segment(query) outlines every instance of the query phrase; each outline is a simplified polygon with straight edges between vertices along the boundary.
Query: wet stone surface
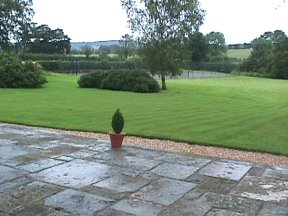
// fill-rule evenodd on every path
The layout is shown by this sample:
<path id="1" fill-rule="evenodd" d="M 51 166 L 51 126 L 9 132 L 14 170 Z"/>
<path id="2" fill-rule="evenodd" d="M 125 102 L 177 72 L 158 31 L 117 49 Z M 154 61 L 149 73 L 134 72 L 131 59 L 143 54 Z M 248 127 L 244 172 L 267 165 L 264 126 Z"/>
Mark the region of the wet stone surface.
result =
<path id="1" fill-rule="evenodd" d="M 141 190 L 132 196 L 135 197 L 145 201 L 156 203 L 164 205 L 169 205 L 173 203 L 180 198 L 185 194 L 196 186 L 195 184 L 189 182 L 185 182 L 177 180 L 168 179 L 166 178 L 162 178 L 148 185 L 141 189 L 139 189 Z"/>
<path id="2" fill-rule="evenodd" d="M 94 186 L 104 188 L 111 190 L 113 190 L 119 192 L 133 192 L 141 188 L 147 184 L 149 183 L 149 181 L 144 179 L 145 178 L 138 177 L 134 177 L 122 175 L 118 175 L 106 179 L 97 183 L 98 184 L 94 184 Z"/>
<path id="3" fill-rule="evenodd" d="M 75 160 L 70 162 L 53 167 L 31 175 L 31 177 L 41 181 L 43 181 L 63 186 L 67 187 L 78 188 L 82 188 L 86 186 L 90 185 L 106 178 L 114 174 L 118 174 L 119 170 L 107 165 L 93 162 L 89 162 L 82 160 Z"/>
<path id="4" fill-rule="evenodd" d="M 233 192 L 233 194 L 243 197 L 244 197 L 257 200 L 266 201 L 277 202 L 288 203 L 288 181 L 286 181 L 276 180 L 271 178 L 251 177 L 245 177 L 236 188 Z"/>
<path id="5" fill-rule="evenodd" d="M 66 211 L 79 215 L 88 216 L 92 216 L 98 211 L 103 209 L 112 203 L 113 201 L 112 199 L 104 198 L 106 197 L 101 197 L 84 192 L 82 192 L 70 189 L 67 189 L 45 199 L 44 204 L 48 206 L 52 206 L 56 208 L 62 208 Z"/>
<path id="6" fill-rule="evenodd" d="M 153 169 L 152 172 L 158 175 L 167 177 L 175 179 L 185 179 L 191 175 L 198 170 L 198 168 L 191 166 L 181 165 L 179 164 L 166 163 L 162 164 Z"/>
<path id="7" fill-rule="evenodd" d="M 129 213 L 135 215 L 143 216 L 150 215 L 148 216 L 160 215 L 158 214 L 162 211 L 162 207 L 161 206 L 150 203 L 137 200 L 129 200 L 126 199 L 122 200 L 113 205 L 111 208 L 122 212 Z"/>
<path id="8" fill-rule="evenodd" d="M 0 184 L 6 181 L 15 179 L 16 178 L 24 175 L 28 172 L 23 171 L 13 168 L 6 166 L 4 166 L 0 165 Z"/>
<path id="9" fill-rule="evenodd" d="M 199 174 L 214 177 L 221 178 L 225 179 L 238 181 L 252 168 L 251 166 L 238 164 L 225 162 L 219 162 L 215 161 L 215 162 L 209 164 L 203 168 L 199 171 Z"/>
<path id="10" fill-rule="evenodd" d="M 109 140 L 97 140 L 13 125 L 0 124 L 0 216 L 14 215 L 19 216 L 33 215 L 62 216 L 90 215 L 111 216 L 147 215 L 232 216 L 288 216 L 288 168 L 271 167 L 261 164 L 254 164 L 246 162 L 187 155 L 142 148 L 128 144 L 124 144 L 122 149 L 118 150 L 111 149 Z"/>

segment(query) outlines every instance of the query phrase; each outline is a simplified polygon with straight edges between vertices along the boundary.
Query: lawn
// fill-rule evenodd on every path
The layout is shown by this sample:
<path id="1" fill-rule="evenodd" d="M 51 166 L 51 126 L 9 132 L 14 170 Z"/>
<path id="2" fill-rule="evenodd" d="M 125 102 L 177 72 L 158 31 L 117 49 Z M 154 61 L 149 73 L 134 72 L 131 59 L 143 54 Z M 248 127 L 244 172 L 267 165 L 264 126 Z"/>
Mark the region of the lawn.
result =
<path id="1" fill-rule="evenodd" d="M 230 58 L 239 59 L 241 60 L 246 59 L 250 56 L 252 49 L 229 49 L 227 53 L 227 56 Z"/>
<path id="2" fill-rule="evenodd" d="M 288 155 L 288 81 L 245 77 L 233 77 L 209 79 L 168 80 L 168 90 L 157 94 L 144 94 L 91 89 L 81 89 L 76 85 L 77 77 L 66 75 L 51 74 L 47 77 L 50 82 L 40 89 L 0 89 L 0 121 L 23 124 L 57 128 L 100 132 L 107 133 L 110 129 L 111 116 L 118 106 L 123 113 L 126 121 L 125 132 L 131 135 L 183 141 L 194 144 L 205 144 L 247 150 L 267 152 L 278 154 Z"/>

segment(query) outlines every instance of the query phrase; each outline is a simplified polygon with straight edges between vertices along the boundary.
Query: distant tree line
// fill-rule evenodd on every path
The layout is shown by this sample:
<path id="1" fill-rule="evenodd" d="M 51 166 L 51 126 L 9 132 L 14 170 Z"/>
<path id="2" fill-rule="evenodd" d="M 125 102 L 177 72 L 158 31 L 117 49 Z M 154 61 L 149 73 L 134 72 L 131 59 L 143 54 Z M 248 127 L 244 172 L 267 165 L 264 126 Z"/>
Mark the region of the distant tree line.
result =
<path id="1" fill-rule="evenodd" d="M 266 32 L 259 37 L 254 39 L 252 42 L 252 46 L 253 50 L 249 58 L 245 60 L 242 66 L 242 71 L 250 72 L 260 76 L 267 77 L 286 79 L 288 79 L 288 40 L 287 36 L 282 30 L 277 30 L 273 32 Z"/>
<path id="2" fill-rule="evenodd" d="M 17 53 L 31 52 L 32 53 L 55 53 L 62 54 L 70 52 L 70 38 L 66 35 L 62 29 L 50 29 L 48 25 L 39 25 L 32 22 L 33 14 L 34 16 L 33 4 L 32 0 L 1 0 L 0 7 L 0 49 L 5 52 L 10 52 L 14 51 Z"/>

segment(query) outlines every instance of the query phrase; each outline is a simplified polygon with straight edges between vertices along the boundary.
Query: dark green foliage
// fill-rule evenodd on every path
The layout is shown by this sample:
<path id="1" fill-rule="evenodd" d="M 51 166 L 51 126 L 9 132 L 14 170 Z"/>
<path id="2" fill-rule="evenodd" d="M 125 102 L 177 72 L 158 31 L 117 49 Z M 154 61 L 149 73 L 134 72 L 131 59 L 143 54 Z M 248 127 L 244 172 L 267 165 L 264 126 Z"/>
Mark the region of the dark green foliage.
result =
<path id="1" fill-rule="evenodd" d="M 155 80 L 147 73 L 142 71 L 136 70 L 112 70 L 108 71 L 99 71 L 86 74 L 81 76 L 78 82 L 79 86 L 83 88 L 95 88 L 115 90 L 129 91 L 146 93 L 153 92 L 159 92 L 160 90 L 159 86 L 156 80 Z"/>
<path id="2" fill-rule="evenodd" d="M 28 62 L 22 63 L 18 58 L 11 56 L 6 55 L 2 55 L 1 57 L 0 55 L 0 88 L 34 88 L 39 87 L 43 84 L 47 82 L 45 76 L 44 78 L 39 68 L 36 64 L 32 62 Z"/>
<path id="3" fill-rule="evenodd" d="M 276 44 L 275 45 L 275 46 L 272 53 L 272 58 L 271 63 L 272 61 L 271 68 L 271 76 L 274 78 L 288 79 L 288 38 L 285 38 L 280 42 Z"/>
<path id="4" fill-rule="evenodd" d="M 258 72 L 262 74 L 266 74 L 269 73 L 269 64 L 271 57 L 273 45 L 272 42 L 264 39 L 260 39 L 255 42 L 253 50 L 251 53 L 250 57 L 245 61 L 244 62 L 241 69 L 243 71 L 254 72 Z"/>
<path id="5" fill-rule="evenodd" d="M 120 134 L 122 131 L 124 127 L 124 119 L 123 114 L 120 112 L 119 107 L 115 112 L 112 118 L 112 122 L 111 123 L 112 128 L 115 133 Z"/>
<path id="6" fill-rule="evenodd" d="M 243 64 L 241 68 L 242 71 L 250 72 L 250 75 L 254 75 L 263 77 L 267 77 L 284 79 L 288 79 L 288 38 L 283 36 L 275 37 L 271 39 L 269 32 L 264 34 L 260 39 L 254 40 L 253 45 L 253 50 L 250 56 Z M 263 37 L 266 36 L 266 38 Z"/>

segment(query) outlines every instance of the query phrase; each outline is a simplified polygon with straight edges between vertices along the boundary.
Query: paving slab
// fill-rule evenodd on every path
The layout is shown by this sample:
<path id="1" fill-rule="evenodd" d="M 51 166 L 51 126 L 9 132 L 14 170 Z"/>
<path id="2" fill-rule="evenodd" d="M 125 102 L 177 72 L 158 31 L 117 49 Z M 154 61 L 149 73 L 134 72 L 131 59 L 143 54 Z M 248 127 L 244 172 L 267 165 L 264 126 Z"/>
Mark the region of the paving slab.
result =
<path id="1" fill-rule="evenodd" d="M 10 213 L 11 213 L 14 208 L 28 204 L 32 202 L 38 201 L 61 190 L 62 190 L 62 188 L 54 185 L 48 184 L 41 182 L 36 181 L 13 189 L 8 192 L 9 193 L 0 194 L 0 209 L 5 212 Z"/>
<path id="2" fill-rule="evenodd" d="M 252 199 L 264 201 L 279 202 L 288 203 L 288 181 L 283 181 L 271 178 L 255 177 L 245 177 L 239 184 L 232 193 L 238 196 L 245 197 Z"/>
<path id="3" fill-rule="evenodd" d="M 273 203 L 265 203 L 262 209 L 258 215 L 259 216 L 287 216 L 288 214 L 288 206 L 286 202 L 286 205 L 281 205 Z"/>
<path id="4" fill-rule="evenodd" d="M 112 199 L 101 197 L 84 192 L 82 192 L 75 190 L 71 189 L 67 189 L 65 190 L 60 192 L 54 195 L 49 197 L 44 200 L 44 204 L 48 206 L 52 206 L 55 208 L 61 208 L 68 212 L 73 213 L 79 215 L 87 216 L 91 216 L 95 215 L 96 212 L 101 210 L 105 208 L 110 205 L 113 201 Z"/>
<path id="5" fill-rule="evenodd" d="M 197 167 L 189 166 L 179 164 L 169 163 L 164 163 L 159 165 L 150 172 L 152 172 L 158 175 L 167 177 L 175 179 L 179 179 L 179 180 L 188 178 L 191 175 L 197 171 L 198 169 Z"/>
<path id="6" fill-rule="evenodd" d="M 0 184 L 0 194 L 3 193 L 4 193 L 8 192 L 13 189 L 32 182 L 33 180 L 30 178 L 26 176 L 25 176 L 23 177 L 22 177 L 8 181 L 7 181 L 4 183 Z"/>
<path id="7" fill-rule="evenodd" d="M 118 176 L 113 176 L 97 183 L 92 186 L 94 186 L 104 188 L 111 190 L 113 190 L 119 192 L 134 192 L 149 183 L 149 181 L 141 177 L 134 177 L 123 175 L 116 175 Z"/>
<path id="8" fill-rule="evenodd" d="M 81 160 L 73 160 L 73 161 L 56 166 L 30 175 L 33 178 L 43 181 L 67 187 L 78 188 L 82 188 L 102 180 L 111 176 L 119 173 L 120 170 L 107 165 L 98 163 Z"/>
<path id="9" fill-rule="evenodd" d="M 248 171 L 253 167 L 248 165 L 244 165 L 228 162 L 221 162 L 215 161 L 202 168 L 199 172 L 199 174 L 209 176 L 226 179 L 238 181 L 245 176 Z"/>
<path id="10" fill-rule="evenodd" d="M 151 203 L 145 202 L 139 200 L 133 199 L 135 200 L 129 200 L 125 199 L 118 202 L 111 207 L 113 209 L 127 213 L 128 213 L 139 216 L 147 216 L 147 215 L 151 216 L 155 216 L 159 215 L 163 208 L 163 207 Z"/>
<path id="11" fill-rule="evenodd" d="M 58 165 L 64 162 L 61 161 L 48 158 L 45 159 L 33 162 L 28 164 L 22 165 L 17 166 L 17 168 L 23 170 L 33 173 L 33 172 L 37 172 L 41 170 L 46 169 L 53 166 Z"/>
<path id="12" fill-rule="evenodd" d="M 148 185 L 141 189 L 135 194 L 132 196 L 138 198 L 141 200 L 155 203 L 165 205 L 170 205 L 183 196 L 189 191 L 193 189 L 196 185 L 196 184 L 188 182 L 185 182 L 177 180 L 162 178 Z"/>
<path id="13" fill-rule="evenodd" d="M 23 176 L 27 174 L 27 173 L 28 172 L 17 169 L 6 166 L 0 165 L 0 184 L 6 181 L 11 180 L 12 180 L 21 176 Z"/>

